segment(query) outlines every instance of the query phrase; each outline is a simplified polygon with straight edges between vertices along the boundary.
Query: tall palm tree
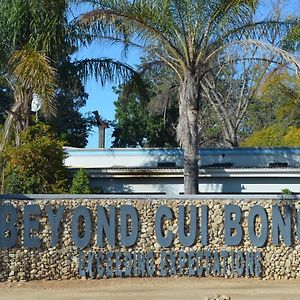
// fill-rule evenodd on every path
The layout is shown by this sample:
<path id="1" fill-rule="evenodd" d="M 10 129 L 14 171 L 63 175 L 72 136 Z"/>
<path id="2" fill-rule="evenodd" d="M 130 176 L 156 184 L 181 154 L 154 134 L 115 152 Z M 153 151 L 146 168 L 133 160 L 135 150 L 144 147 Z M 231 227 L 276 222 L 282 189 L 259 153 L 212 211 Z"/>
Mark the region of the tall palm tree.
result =
<path id="1" fill-rule="evenodd" d="M 55 106 L 56 72 L 54 64 L 55 56 L 59 51 L 65 38 L 66 28 L 66 14 L 67 0 L 8 0 L 0 2 L 0 77 L 2 85 L 6 85 L 13 95 L 13 104 L 11 108 L 8 112 L 8 116 L 6 120 L 4 134 L 4 139 L 0 146 L 2 150 L 13 124 L 16 130 L 17 144 L 20 131 L 28 127 L 30 112 L 30 107 L 34 93 L 39 97 L 42 103 L 42 112 L 46 115 L 54 114 Z"/>
<path id="2" fill-rule="evenodd" d="M 177 131 L 178 138 L 184 151 L 184 190 L 186 194 L 193 194 L 198 193 L 198 139 L 199 133 L 198 122 L 200 109 L 205 92 L 211 85 L 216 70 L 227 64 L 234 63 L 239 60 L 253 59 L 246 54 L 255 47 L 260 49 L 257 53 L 272 54 L 272 59 L 276 58 L 278 63 L 284 60 L 291 62 L 298 68 L 299 64 L 292 55 L 267 43 L 260 38 L 261 33 L 270 30 L 275 30 L 284 24 L 273 21 L 254 23 L 253 18 L 254 12 L 258 4 L 257 0 L 152 0 L 89 0 L 83 1 L 93 6 L 91 11 L 82 15 L 79 22 L 82 28 L 93 34 L 95 39 L 105 40 L 124 44 L 126 48 L 131 46 L 138 47 L 151 54 L 154 60 L 148 65 L 163 64 L 172 69 L 175 74 L 178 88 L 179 120 Z M 260 59 L 258 54 L 254 59 Z"/>
<path id="3" fill-rule="evenodd" d="M 76 32 L 72 26 L 68 23 L 67 16 L 69 6 L 72 1 L 66 0 L 6 0 L 0 2 L 0 78 L 1 86 L 6 86 L 11 92 L 14 102 L 8 113 L 4 128 L 4 137 L 0 146 L 0 150 L 2 150 L 13 126 L 15 127 L 16 144 L 19 144 L 19 132 L 28 127 L 30 114 L 30 106 L 35 94 L 42 101 L 41 111 L 46 116 L 55 115 L 55 97 L 57 90 L 57 77 L 62 74 L 56 74 L 62 58 L 69 54 L 69 51 L 77 48 L 82 32 Z M 105 59 L 89 59 L 73 62 L 74 68 L 80 77 L 86 78 L 91 74 L 101 79 L 102 84 L 111 80 L 117 81 L 122 78 L 129 78 L 133 71 L 129 66 L 113 60 Z"/>

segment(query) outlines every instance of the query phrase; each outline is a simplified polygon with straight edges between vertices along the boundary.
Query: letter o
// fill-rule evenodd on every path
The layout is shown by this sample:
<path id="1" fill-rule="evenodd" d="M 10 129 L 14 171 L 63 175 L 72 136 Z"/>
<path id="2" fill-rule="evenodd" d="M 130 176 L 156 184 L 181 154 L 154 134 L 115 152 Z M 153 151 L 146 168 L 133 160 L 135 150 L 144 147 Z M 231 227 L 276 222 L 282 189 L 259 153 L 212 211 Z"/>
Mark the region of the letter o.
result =
<path id="1" fill-rule="evenodd" d="M 78 206 L 75 210 L 72 219 L 71 228 L 72 234 L 72 238 L 76 246 L 81 249 L 86 247 L 89 243 L 91 238 L 92 230 L 92 226 L 91 217 L 89 209 L 83 206 Z M 78 224 L 80 216 L 84 219 L 85 227 L 83 238 L 79 236 Z"/>

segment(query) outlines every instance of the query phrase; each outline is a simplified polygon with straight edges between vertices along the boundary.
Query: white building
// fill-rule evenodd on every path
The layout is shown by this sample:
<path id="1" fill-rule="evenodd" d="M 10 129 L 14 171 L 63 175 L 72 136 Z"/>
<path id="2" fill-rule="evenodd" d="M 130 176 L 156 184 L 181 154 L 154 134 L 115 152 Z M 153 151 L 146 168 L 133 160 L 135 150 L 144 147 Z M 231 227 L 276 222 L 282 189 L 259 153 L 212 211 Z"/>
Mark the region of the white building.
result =
<path id="1" fill-rule="evenodd" d="M 140 149 L 89 149 L 65 148 L 69 155 L 65 163 L 68 168 L 73 169 L 85 168 L 91 178 L 91 184 L 93 188 L 101 189 L 105 193 L 124 194 L 128 193 L 143 194 L 160 194 L 177 195 L 183 193 L 183 153 L 181 149 L 144 148 Z M 236 149 L 204 149 L 199 151 L 199 193 L 281 193 L 282 189 L 287 189 L 294 193 L 300 193 L 300 148 L 240 148 Z"/>

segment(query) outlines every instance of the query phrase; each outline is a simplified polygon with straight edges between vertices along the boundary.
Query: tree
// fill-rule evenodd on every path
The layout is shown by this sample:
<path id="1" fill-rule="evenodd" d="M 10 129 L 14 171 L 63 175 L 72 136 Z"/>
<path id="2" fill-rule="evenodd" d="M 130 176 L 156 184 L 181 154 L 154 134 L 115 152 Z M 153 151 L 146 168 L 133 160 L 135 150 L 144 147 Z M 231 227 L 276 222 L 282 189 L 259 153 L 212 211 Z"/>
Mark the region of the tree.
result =
<path id="1" fill-rule="evenodd" d="M 19 144 L 19 133 L 28 127 L 30 118 L 30 107 L 34 93 L 42 100 L 42 110 L 46 116 L 54 113 L 54 98 L 56 86 L 56 71 L 51 59 L 55 59 L 55 54 L 60 50 L 65 37 L 66 29 L 66 14 L 67 0 L 30 0 L 26 1 L 22 0 L 8 0 L 0 2 L 0 73 L 1 81 L 6 83 L 6 87 L 11 90 L 14 101 L 13 105 L 10 110 L 5 124 L 4 141 L 7 140 L 12 125 L 15 126 L 16 143 Z M 3 150 L 3 143 L 1 147 Z"/>
<path id="2" fill-rule="evenodd" d="M 255 132 L 244 141 L 242 145 L 246 147 L 277 147 L 281 146 L 300 147 L 300 128 L 294 127 L 292 126 L 288 128 L 284 128 L 281 124 L 274 124 L 262 129 Z"/>
<path id="3" fill-rule="evenodd" d="M 58 63 L 57 72 L 58 76 L 56 96 L 56 114 L 50 118 L 41 118 L 45 123 L 50 125 L 57 134 L 60 139 L 64 141 L 66 145 L 76 147 L 82 147 L 86 146 L 90 129 L 91 130 L 93 118 L 89 115 L 84 116 L 80 111 L 81 108 L 85 106 L 88 98 L 88 94 L 85 91 L 83 83 L 78 73 L 78 70 L 75 64 L 71 61 L 70 54 L 70 49 L 67 47 L 62 51 L 60 60 Z"/>
<path id="4" fill-rule="evenodd" d="M 0 124 L 3 125 L 4 125 L 6 117 L 6 111 L 10 108 L 13 101 L 12 96 L 10 91 L 3 86 L 0 86 Z"/>
<path id="5" fill-rule="evenodd" d="M 94 33 L 96 38 L 116 42 L 122 42 L 127 47 L 136 46 L 150 54 L 153 58 L 147 67 L 158 64 L 162 64 L 172 69 L 176 77 L 178 93 L 179 121 L 177 129 L 177 135 L 184 151 L 184 190 L 186 194 L 194 194 L 198 192 L 198 153 L 199 131 L 198 121 L 204 90 L 210 87 L 212 72 L 224 65 L 230 64 L 239 60 L 252 59 L 244 54 L 254 47 L 259 47 L 264 52 L 277 57 L 278 61 L 284 59 L 292 61 L 296 66 L 300 66 L 293 56 L 261 40 L 259 36 L 270 28 L 281 26 L 279 22 L 253 22 L 253 14 L 258 2 L 254 0 L 213 0 L 209 1 L 169 0 L 138 0 L 134 1 L 116 0 L 105 0 L 101 1 L 83 1 L 94 5 L 94 10 L 81 16 L 81 25 Z M 260 60 L 258 55 L 254 58 Z"/>
<path id="6" fill-rule="evenodd" d="M 216 115 L 217 119 L 216 121 L 221 127 L 223 146 L 228 147 L 239 147 L 241 135 L 243 135 L 243 123 L 249 106 L 254 102 L 260 87 L 266 75 L 272 68 L 272 64 L 267 61 L 259 65 L 259 67 L 255 61 L 250 61 L 228 66 L 220 71 L 219 77 L 214 80 L 207 81 L 209 88 L 205 87 L 204 90 L 208 105 L 212 108 Z"/>
<path id="7" fill-rule="evenodd" d="M 62 147 L 64 145 L 57 140 L 50 127 L 38 122 L 35 126 L 31 126 L 21 133 L 21 142 L 19 147 L 8 144 L 5 149 L 1 154 L 2 165 L 4 166 L 2 172 L 2 192 L 9 193 L 61 193 L 66 191 L 67 177 L 66 171 L 64 165 L 64 160 L 66 156 Z"/>
<path id="8" fill-rule="evenodd" d="M 254 102 L 247 115 L 247 120 L 245 125 L 251 128 L 250 135 L 242 143 L 243 146 L 300 146 L 299 132 L 300 130 L 300 89 L 299 78 L 290 74 L 282 69 L 279 69 L 275 72 L 274 72 L 268 76 L 261 87 L 258 99 Z"/>
<path id="9" fill-rule="evenodd" d="M 134 92 L 131 87 L 130 95 L 126 96 L 128 88 L 126 83 L 120 86 L 116 93 L 120 96 L 114 104 L 116 108 L 115 121 L 111 125 L 114 129 L 113 134 L 114 140 L 112 144 L 113 147 L 179 147 L 176 138 L 176 125 L 178 122 L 178 109 L 176 105 L 176 94 L 172 95 L 170 99 L 164 99 L 166 105 L 161 105 L 161 96 L 160 92 L 163 88 L 160 79 L 166 76 L 171 77 L 166 71 L 163 76 L 151 73 L 151 79 L 146 87 L 148 92 L 142 98 L 138 91 Z M 207 102 L 204 102 L 199 117 L 199 128 L 201 128 L 199 135 L 199 147 L 224 147 L 222 132 L 223 124 L 215 115 L 215 111 L 211 108 Z"/>
<path id="10" fill-rule="evenodd" d="M 116 102 L 115 100 L 116 112 L 115 117 L 116 121 L 113 125 L 114 129 L 113 134 L 114 139 L 113 143 L 113 147 L 177 147 L 176 138 L 177 110 L 173 108 L 163 117 L 151 112 L 148 106 L 149 103 L 140 97 L 138 93 L 134 94 L 132 91 L 128 99 L 124 99 L 124 84 L 116 91 L 119 96 Z M 153 93 L 153 88 L 149 88 Z"/>
<path id="11" fill-rule="evenodd" d="M 83 116 L 79 111 L 81 107 L 85 105 L 88 96 L 85 92 L 77 65 L 69 58 L 76 50 L 76 39 L 67 21 L 66 15 L 69 1 L 65 0 L 54 1 L 18 0 L 8 0 L 0 4 L 1 13 L 0 20 L 0 53 L 4 53 L 0 58 L 0 103 L 1 125 L 6 119 L 6 140 L 13 126 L 15 128 L 18 145 L 18 133 L 30 125 L 30 106 L 33 94 L 37 94 L 42 101 L 42 115 L 39 111 L 39 119 L 52 126 L 60 138 L 64 140 L 69 146 L 84 147 L 87 143 L 88 134 L 91 127 L 91 118 Z M 50 88 L 43 97 L 43 87 L 47 87 L 48 83 Z M 47 69 L 53 70 L 50 75 Z M 23 94 L 18 96 L 18 91 Z M 44 59 L 44 62 L 36 58 Z"/>
<path id="12" fill-rule="evenodd" d="M 91 192 L 90 182 L 89 179 L 88 175 L 84 169 L 79 169 L 75 174 L 72 181 L 72 185 L 70 189 L 70 193 L 73 194 L 90 194 Z"/>

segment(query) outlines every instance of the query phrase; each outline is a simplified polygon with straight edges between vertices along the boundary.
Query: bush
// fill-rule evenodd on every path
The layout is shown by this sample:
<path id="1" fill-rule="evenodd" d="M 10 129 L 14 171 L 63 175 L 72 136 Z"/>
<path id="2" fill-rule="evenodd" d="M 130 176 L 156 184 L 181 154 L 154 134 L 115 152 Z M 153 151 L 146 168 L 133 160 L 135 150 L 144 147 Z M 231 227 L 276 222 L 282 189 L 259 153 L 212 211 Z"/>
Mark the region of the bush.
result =
<path id="1" fill-rule="evenodd" d="M 3 185 L 5 193 L 62 193 L 66 192 L 67 177 L 64 162 L 66 155 L 62 147 L 62 143 L 58 141 L 48 126 L 42 123 L 39 123 L 30 127 L 21 134 L 21 143 L 19 148 L 8 144 L 2 154 L 3 170 L 4 180 Z"/>
<path id="2" fill-rule="evenodd" d="M 241 145 L 247 147 L 265 147 L 263 146 L 272 147 L 284 146 L 293 147 L 300 147 L 300 128 L 294 127 L 290 127 L 286 128 L 279 124 L 275 124 L 254 133 L 245 140 Z"/>
<path id="3" fill-rule="evenodd" d="M 75 174 L 74 179 L 73 177 L 72 185 L 70 191 L 71 194 L 91 194 L 91 190 L 89 178 L 85 170 L 83 169 L 79 169 Z"/>

